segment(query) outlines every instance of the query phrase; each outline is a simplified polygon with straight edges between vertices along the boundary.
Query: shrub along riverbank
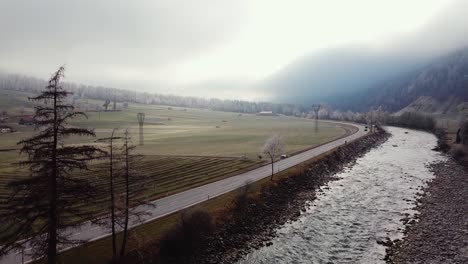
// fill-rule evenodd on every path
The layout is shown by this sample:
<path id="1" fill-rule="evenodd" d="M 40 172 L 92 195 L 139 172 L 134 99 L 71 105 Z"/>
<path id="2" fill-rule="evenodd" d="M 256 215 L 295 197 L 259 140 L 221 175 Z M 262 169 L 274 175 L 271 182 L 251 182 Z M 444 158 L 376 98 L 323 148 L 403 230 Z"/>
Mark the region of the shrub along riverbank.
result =
<path id="1" fill-rule="evenodd" d="M 384 120 L 385 125 L 394 126 L 412 129 L 425 131 L 433 134 L 437 137 L 438 141 L 436 149 L 446 153 L 449 149 L 449 145 L 447 143 L 447 137 L 445 129 L 443 129 L 437 126 L 437 123 L 435 118 L 431 116 L 418 113 L 414 112 L 406 112 L 401 115 L 397 116 L 390 116 Z"/>

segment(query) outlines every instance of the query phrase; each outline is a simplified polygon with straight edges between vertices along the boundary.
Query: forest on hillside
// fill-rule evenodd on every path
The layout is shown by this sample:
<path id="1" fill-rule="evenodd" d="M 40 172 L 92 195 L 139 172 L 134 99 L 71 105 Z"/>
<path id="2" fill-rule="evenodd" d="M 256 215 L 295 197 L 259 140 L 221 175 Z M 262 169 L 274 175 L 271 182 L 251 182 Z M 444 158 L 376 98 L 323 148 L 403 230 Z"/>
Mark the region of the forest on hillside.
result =
<path id="1" fill-rule="evenodd" d="M 428 96 L 438 101 L 443 102 L 449 100 L 457 102 L 468 102 L 468 49 L 459 51 L 435 60 L 421 69 L 404 74 L 392 79 L 376 85 L 370 89 L 349 96 L 346 100 L 342 100 L 337 107 L 357 111 L 363 111 L 373 107 L 381 106 L 386 110 L 392 112 L 398 111 L 416 100 L 422 96 Z"/>

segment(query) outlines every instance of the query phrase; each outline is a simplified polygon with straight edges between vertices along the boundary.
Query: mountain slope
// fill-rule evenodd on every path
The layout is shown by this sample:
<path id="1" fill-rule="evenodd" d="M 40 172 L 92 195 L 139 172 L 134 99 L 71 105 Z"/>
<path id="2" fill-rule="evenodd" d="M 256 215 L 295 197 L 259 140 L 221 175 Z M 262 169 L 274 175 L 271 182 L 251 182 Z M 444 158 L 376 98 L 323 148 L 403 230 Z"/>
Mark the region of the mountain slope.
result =
<path id="1" fill-rule="evenodd" d="M 269 91 L 277 96 L 276 101 L 280 101 L 301 103 L 306 105 L 319 102 L 333 103 L 336 98 L 340 99 L 341 95 L 346 94 L 353 94 L 370 88 L 379 83 L 420 67 L 429 60 L 424 57 L 401 53 L 398 54 L 369 50 L 364 47 L 346 47 L 327 50 L 315 55 L 313 55 L 300 59 L 286 67 L 263 82 L 262 86 Z"/>
<path id="2" fill-rule="evenodd" d="M 458 105 L 468 101 L 468 49 L 464 49 L 433 61 L 421 69 L 410 72 L 380 83 L 371 88 L 353 95 L 342 95 L 337 98 L 331 103 L 336 107 L 358 111 L 364 111 L 372 107 L 383 106 L 385 110 L 394 111 L 398 111 L 412 104 L 408 109 L 415 109 L 424 110 L 430 113 L 445 112 L 456 112 Z"/>

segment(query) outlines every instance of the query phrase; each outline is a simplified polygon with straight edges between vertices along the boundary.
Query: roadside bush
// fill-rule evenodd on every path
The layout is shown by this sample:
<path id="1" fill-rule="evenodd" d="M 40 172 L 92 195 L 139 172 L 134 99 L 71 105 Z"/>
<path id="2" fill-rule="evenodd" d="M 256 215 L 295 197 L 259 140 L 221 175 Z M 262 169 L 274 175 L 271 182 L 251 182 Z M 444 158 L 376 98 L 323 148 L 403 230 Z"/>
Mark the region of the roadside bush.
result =
<path id="1" fill-rule="evenodd" d="M 190 258 L 191 254 L 199 248 L 205 238 L 213 232 L 214 226 L 211 215 L 205 211 L 201 210 L 197 210 L 189 213 L 182 213 L 180 223 L 173 229 L 169 231 L 161 241 L 160 246 L 160 256 L 162 263 L 186 263 L 186 260 Z"/>
<path id="2" fill-rule="evenodd" d="M 450 149 L 450 147 L 447 143 L 447 138 L 446 134 L 445 129 L 438 127 L 435 118 L 431 116 L 413 112 L 406 112 L 399 116 L 394 116 L 387 119 L 387 125 L 390 125 L 414 129 L 426 131 L 434 134 L 437 138 L 437 146 L 436 150 L 444 152 L 448 152 Z"/>
<path id="3" fill-rule="evenodd" d="M 244 209 L 252 199 L 249 196 L 250 191 L 252 188 L 252 181 L 246 181 L 244 186 L 239 189 L 239 193 L 236 198 L 234 202 L 234 206 L 233 211 L 236 212 L 240 212 L 244 210 Z"/>
<path id="4" fill-rule="evenodd" d="M 460 143 L 464 145 L 468 145 L 468 121 L 466 120 L 462 122 L 459 130 L 457 134 L 457 141 L 460 141 L 456 143 Z"/>

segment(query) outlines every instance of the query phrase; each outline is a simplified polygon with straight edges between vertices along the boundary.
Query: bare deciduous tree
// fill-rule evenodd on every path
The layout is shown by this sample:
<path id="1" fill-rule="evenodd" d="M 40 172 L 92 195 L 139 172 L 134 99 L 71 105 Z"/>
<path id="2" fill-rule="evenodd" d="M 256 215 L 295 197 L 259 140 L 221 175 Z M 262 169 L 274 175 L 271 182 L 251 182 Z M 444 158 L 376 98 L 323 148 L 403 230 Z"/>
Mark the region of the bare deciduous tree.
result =
<path id="1" fill-rule="evenodd" d="M 70 240 L 65 231 L 80 224 L 80 220 L 89 219 L 93 212 L 83 210 L 79 205 L 92 203 L 96 194 L 95 189 L 88 180 L 73 173 L 77 170 L 88 170 L 88 162 L 96 157 L 100 150 L 92 146 L 82 145 L 78 146 L 65 144 L 64 140 L 71 136 L 95 136 L 94 131 L 69 126 L 68 121 L 77 116 L 85 116 L 84 113 L 74 111 L 74 107 L 66 103 L 66 98 L 70 94 L 61 87 L 60 82 L 64 72 L 64 67 L 60 67 L 51 77 L 45 90 L 29 100 L 43 102 L 35 108 L 34 120 L 37 127 L 37 133 L 30 138 L 22 140 L 17 144 L 22 146 L 21 153 L 26 154 L 28 158 L 19 164 L 28 167 L 30 172 L 29 177 L 12 181 L 8 185 L 12 192 L 11 196 L 2 205 L 0 212 L 2 223 L 0 227 L 0 254 L 4 254 L 18 247 L 30 246 L 35 257 L 41 258 L 46 257 L 48 263 L 57 263 L 57 248 L 60 244 L 64 246 L 79 242 Z"/>
<path id="2" fill-rule="evenodd" d="M 117 110 L 116 106 L 117 102 L 117 98 L 114 94 L 113 105 L 113 111 L 116 111 Z"/>
<path id="3" fill-rule="evenodd" d="M 271 180 L 273 180 L 274 170 L 274 162 L 281 156 L 284 151 L 284 144 L 283 144 L 281 136 L 275 133 L 268 138 L 264 145 L 262 149 L 262 153 L 270 158 L 272 169 Z"/>

